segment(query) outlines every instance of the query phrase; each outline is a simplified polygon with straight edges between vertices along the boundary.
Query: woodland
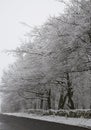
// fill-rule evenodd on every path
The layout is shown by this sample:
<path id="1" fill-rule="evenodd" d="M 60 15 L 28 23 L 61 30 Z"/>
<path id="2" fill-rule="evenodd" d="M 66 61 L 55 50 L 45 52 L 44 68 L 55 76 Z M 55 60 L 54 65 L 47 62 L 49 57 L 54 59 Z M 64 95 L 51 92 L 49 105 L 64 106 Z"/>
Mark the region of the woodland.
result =
<path id="1" fill-rule="evenodd" d="M 8 50 L 7 53 L 16 56 L 16 62 L 9 66 L 8 70 L 3 72 L 2 81 L 2 85 L 1 87 L 3 91 L 3 96 L 1 108 L 3 112 L 15 112 L 22 111 L 30 109 L 44 109 L 42 110 L 55 109 L 53 110 L 66 109 L 68 110 L 73 109 L 91 109 L 91 0 L 69 0 L 68 2 L 65 0 L 57 0 L 57 2 L 64 4 L 65 8 L 64 13 L 60 13 L 59 16 L 54 16 L 49 18 L 43 25 L 34 27 L 33 29 L 26 33 L 26 40 L 22 43 L 20 47 L 18 47 L 14 50 Z"/>

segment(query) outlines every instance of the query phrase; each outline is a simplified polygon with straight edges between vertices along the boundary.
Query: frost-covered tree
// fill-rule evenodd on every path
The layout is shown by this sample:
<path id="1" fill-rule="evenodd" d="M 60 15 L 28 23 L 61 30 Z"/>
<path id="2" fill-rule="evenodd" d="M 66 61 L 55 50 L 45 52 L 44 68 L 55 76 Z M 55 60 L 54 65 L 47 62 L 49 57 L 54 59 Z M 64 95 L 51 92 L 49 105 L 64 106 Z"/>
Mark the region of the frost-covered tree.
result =
<path id="1" fill-rule="evenodd" d="M 31 33 L 30 31 L 27 35 L 29 39 L 27 43 L 22 45 L 15 50 L 10 51 L 17 55 L 18 58 L 16 62 L 8 71 L 4 73 L 2 81 L 4 86 L 8 89 L 16 89 L 21 98 L 30 99 L 39 98 L 39 106 L 41 109 L 45 105 L 47 109 L 56 108 L 52 106 L 56 104 L 58 109 L 63 108 L 71 109 L 78 108 L 87 108 L 91 107 L 90 101 L 91 97 L 91 78 L 90 80 L 91 74 L 90 75 L 91 67 L 91 40 L 91 0 L 70 0 L 69 2 L 65 1 L 60 1 L 64 3 L 66 8 L 64 13 L 57 17 L 53 17 L 49 18 L 47 22 L 40 27 L 35 27 Z M 35 105 L 37 101 L 34 101 Z M 86 103 L 88 99 L 88 104 Z M 87 97 L 88 91 L 89 93 Z"/>

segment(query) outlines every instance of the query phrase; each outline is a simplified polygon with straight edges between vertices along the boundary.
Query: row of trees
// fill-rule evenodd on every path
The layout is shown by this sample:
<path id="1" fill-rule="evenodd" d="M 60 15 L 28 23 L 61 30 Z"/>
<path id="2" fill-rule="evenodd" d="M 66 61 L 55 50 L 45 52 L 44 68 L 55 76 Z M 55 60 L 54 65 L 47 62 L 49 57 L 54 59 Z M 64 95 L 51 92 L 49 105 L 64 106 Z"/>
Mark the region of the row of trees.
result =
<path id="1" fill-rule="evenodd" d="M 10 66 L 9 70 L 3 74 L 2 81 L 3 85 L 2 86 L 3 89 L 13 91 L 9 94 L 4 95 L 2 106 L 3 110 L 7 109 L 5 108 L 6 104 L 9 104 L 7 111 L 10 110 L 10 111 L 33 108 L 40 109 L 64 109 L 87 108 L 91 108 L 91 72 L 90 74 L 91 68 L 91 12 L 91 0 L 71 0 L 68 2 L 60 0 L 58 1 L 64 3 L 66 8 L 64 14 L 62 14 L 57 17 L 53 17 L 49 18 L 47 22 L 40 27 L 35 27 L 32 32 L 27 33 L 28 38 L 28 42 L 22 45 L 15 50 L 8 51 L 13 53 L 17 56 L 17 60 L 14 64 Z M 12 97 L 12 93 L 14 93 L 13 99 Z"/>

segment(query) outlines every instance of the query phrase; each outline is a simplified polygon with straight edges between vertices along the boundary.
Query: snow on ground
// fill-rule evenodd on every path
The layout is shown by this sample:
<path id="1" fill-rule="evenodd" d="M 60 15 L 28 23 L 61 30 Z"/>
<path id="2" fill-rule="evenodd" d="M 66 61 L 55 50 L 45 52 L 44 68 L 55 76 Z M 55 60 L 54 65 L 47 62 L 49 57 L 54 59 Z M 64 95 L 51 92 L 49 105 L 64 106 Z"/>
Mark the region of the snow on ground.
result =
<path id="1" fill-rule="evenodd" d="M 89 128 L 91 129 L 91 119 L 78 118 L 74 118 L 62 117 L 53 115 L 51 116 L 43 116 L 34 114 L 20 113 L 2 113 L 4 114 L 11 115 L 19 117 L 24 117 L 34 119 L 42 120 L 50 122 L 60 123 L 65 124 L 71 125 L 84 127 Z"/>

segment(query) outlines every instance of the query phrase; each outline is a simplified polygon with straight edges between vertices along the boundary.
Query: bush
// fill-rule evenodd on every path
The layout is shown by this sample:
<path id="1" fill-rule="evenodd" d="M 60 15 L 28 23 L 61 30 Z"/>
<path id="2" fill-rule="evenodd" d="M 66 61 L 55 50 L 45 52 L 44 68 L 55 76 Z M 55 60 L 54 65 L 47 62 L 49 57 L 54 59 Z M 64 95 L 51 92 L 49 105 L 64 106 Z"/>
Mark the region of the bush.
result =
<path id="1" fill-rule="evenodd" d="M 77 110 L 76 112 L 76 116 L 77 118 L 84 117 L 85 111 L 83 110 Z"/>
<path id="2" fill-rule="evenodd" d="M 91 118 L 91 109 L 83 109 L 69 110 L 62 110 L 64 109 L 56 110 L 51 110 L 53 109 L 48 110 L 36 109 L 28 109 L 23 112 L 30 114 L 44 115 L 49 115 L 62 116 L 67 117 L 80 118 Z"/>
<path id="3" fill-rule="evenodd" d="M 77 116 L 76 112 L 71 110 L 70 112 L 69 110 L 69 114 L 68 117 L 75 117 L 73 118 L 77 117 Z"/>
<path id="4" fill-rule="evenodd" d="M 46 110 L 38 109 L 28 109 L 24 111 L 25 113 L 32 114 L 37 114 L 42 115 L 40 114 L 46 113 Z"/>
<path id="5" fill-rule="evenodd" d="M 91 118 L 91 110 L 87 110 L 84 114 L 84 118 Z"/>
<path id="6" fill-rule="evenodd" d="M 67 110 L 61 110 L 57 111 L 56 115 L 59 116 L 63 116 L 68 117 L 68 113 Z"/>
<path id="7" fill-rule="evenodd" d="M 46 111 L 42 114 L 45 115 L 56 115 L 57 111 L 55 110 L 49 109 L 51 110 L 44 110 Z"/>
<path id="8" fill-rule="evenodd" d="M 84 109 L 70 110 L 66 110 L 60 109 L 62 110 L 55 110 L 57 111 L 53 110 L 50 110 L 46 111 L 43 115 L 52 115 L 61 116 L 68 117 L 79 118 L 83 117 L 81 118 L 91 118 L 91 110 L 90 109 L 82 110 Z"/>

